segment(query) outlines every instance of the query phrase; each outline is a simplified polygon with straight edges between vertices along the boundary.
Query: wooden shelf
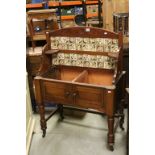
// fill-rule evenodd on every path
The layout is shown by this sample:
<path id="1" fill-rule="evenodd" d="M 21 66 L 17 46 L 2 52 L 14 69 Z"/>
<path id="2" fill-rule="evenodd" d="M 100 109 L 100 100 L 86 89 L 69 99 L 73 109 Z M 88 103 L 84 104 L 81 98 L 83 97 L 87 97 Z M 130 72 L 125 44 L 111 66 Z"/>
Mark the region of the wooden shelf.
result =
<path id="1" fill-rule="evenodd" d="M 42 3 L 38 3 L 34 4 L 26 4 L 26 9 L 41 8 L 42 8 Z"/>
<path id="2" fill-rule="evenodd" d="M 80 5 L 83 3 L 80 1 L 64 1 L 66 2 L 61 2 L 61 6 L 69 6 L 76 5 Z M 26 9 L 41 8 L 42 8 L 42 3 L 37 3 L 33 4 L 26 4 Z M 59 2 L 49 2 L 49 7 L 55 7 L 59 6 Z M 86 4 L 90 4 L 88 5 L 93 4 L 98 4 L 98 1 L 94 0 L 95 1 L 86 1 Z"/>
<path id="3" fill-rule="evenodd" d="M 98 13 L 87 13 L 87 18 L 92 17 L 94 17 L 98 16 Z"/>
<path id="4" fill-rule="evenodd" d="M 61 18 L 63 20 L 69 20 L 74 19 L 75 15 L 62 15 Z"/>

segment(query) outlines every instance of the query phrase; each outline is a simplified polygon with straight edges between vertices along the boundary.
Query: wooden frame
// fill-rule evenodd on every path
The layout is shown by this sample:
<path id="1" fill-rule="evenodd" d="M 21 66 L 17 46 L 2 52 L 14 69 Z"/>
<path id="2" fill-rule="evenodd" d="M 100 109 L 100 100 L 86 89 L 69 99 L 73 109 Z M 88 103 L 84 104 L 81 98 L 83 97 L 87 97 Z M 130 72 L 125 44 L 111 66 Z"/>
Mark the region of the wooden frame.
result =
<path id="1" fill-rule="evenodd" d="M 66 28 L 47 33 L 46 34 L 47 43 L 44 48 L 42 55 L 42 63 L 39 71 L 39 75 L 35 79 L 35 85 L 36 99 L 39 109 L 41 121 L 41 128 L 43 131 L 43 137 L 45 136 L 47 127 L 46 122 L 53 114 L 47 118 L 45 118 L 44 102 L 51 101 L 59 105 L 55 112 L 59 111 L 62 119 L 63 119 L 63 108 L 67 108 L 75 110 L 85 111 L 98 114 L 107 115 L 108 129 L 108 146 L 110 150 L 114 150 L 114 134 L 116 127 L 114 127 L 115 118 L 118 118 L 120 127 L 123 129 L 124 116 L 123 111 L 123 107 L 124 91 L 123 93 L 124 87 L 125 73 L 122 69 L 122 35 L 102 29 L 90 27 L 73 27 L 69 28 Z M 96 39 L 97 38 L 105 38 L 118 39 L 119 52 L 115 53 L 109 52 L 107 53 L 103 51 L 101 52 L 96 52 L 96 56 L 98 53 L 111 57 L 116 60 L 116 64 L 113 69 L 95 68 L 74 66 L 54 65 L 51 63 L 55 56 L 61 52 L 72 53 L 74 50 L 67 50 L 57 49 L 53 50 L 51 47 L 51 37 L 59 37 L 57 36 L 66 37 L 79 37 L 83 38 L 87 37 Z M 75 50 L 74 52 L 80 53 L 95 54 L 95 52 L 85 51 L 79 51 Z M 89 110 L 89 108 L 93 109 L 96 111 Z"/>

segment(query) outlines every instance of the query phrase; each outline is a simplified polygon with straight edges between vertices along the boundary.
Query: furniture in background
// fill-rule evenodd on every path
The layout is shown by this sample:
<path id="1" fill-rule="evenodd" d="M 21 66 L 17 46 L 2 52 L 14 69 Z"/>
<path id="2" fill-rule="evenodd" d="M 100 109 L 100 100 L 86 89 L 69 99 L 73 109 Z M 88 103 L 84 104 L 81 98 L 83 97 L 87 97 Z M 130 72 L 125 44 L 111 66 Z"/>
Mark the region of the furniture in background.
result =
<path id="1" fill-rule="evenodd" d="M 123 34 L 123 70 L 127 71 L 126 72 L 126 85 L 128 88 L 129 84 L 129 13 L 114 13 L 113 16 L 113 31 L 117 33 L 119 33 L 119 32 Z"/>
<path id="2" fill-rule="evenodd" d="M 108 146 L 110 150 L 114 150 L 115 133 L 116 127 L 119 124 L 122 130 L 124 129 L 123 127 L 124 119 L 123 106 L 125 86 L 125 73 L 122 69 L 122 54 L 123 40 L 122 35 L 102 29 L 91 27 L 71 27 L 69 28 L 60 29 L 52 32 L 47 32 L 46 35 L 47 43 L 44 48 L 42 54 L 42 63 L 39 71 L 39 75 L 35 77 L 34 81 L 35 87 L 35 95 L 37 104 L 39 108 L 41 128 L 43 132 L 43 137 L 45 137 L 46 133 L 47 124 L 46 123 L 56 112 L 60 112 L 61 119 L 64 119 L 63 113 L 63 109 L 70 109 L 94 113 L 96 114 L 107 115 L 108 131 L 107 140 Z M 45 102 L 53 102 L 57 104 L 56 110 L 52 112 L 52 114 L 45 118 Z M 116 126 L 113 125 L 116 121 L 116 118 L 118 118 L 118 122 Z"/>
<path id="3" fill-rule="evenodd" d="M 98 15 L 97 17 L 92 17 L 94 18 L 91 17 L 86 20 L 86 26 L 92 26 L 99 27 L 103 27 L 103 23 L 102 10 L 102 1 L 100 0 L 98 0 L 98 13 L 97 11 Z M 88 12 L 89 12 L 87 8 L 86 14 Z"/>
<path id="4" fill-rule="evenodd" d="M 46 40 L 46 35 L 44 34 L 48 31 L 51 31 L 57 29 L 59 29 L 60 28 L 57 22 L 56 9 L 44 9 L 42 10 L 29 10 L 27 13 L 27 18 L 28 18 L 27 20 L 28 24 L 27 22 L 29 32 L 29 36 L 30 40 L 32 43 L 32 47 L 34 48 L 36 47 L 35 42 L 41 40 Z"/>
<path id="5" fill-rule="evenodd" d="M 118 33 L 121 32 L 122 32 L 124 36 L 129 36 L 129 13 L 114 13 L 113 16 L 113 28 L 114 32 Z"/>
<path id="6" fill-rule="evenodd" d="M 29 86 L 30 96 L 32 107 L 32 111 L 36 113 L 38 113 L 38 109 L 35 98 L 34 89 L 35 91 L 34 86 L 34 77 L 38 75 L 39 70 L 41 63 L 42 57 L 42 53 L 43 47 L 36 47 L 33 51 L 32 48 L 27 50 L 26 57 L 26 68 L 28 75 L 28 82 Z M 55 105 L 54 104 L 50 104 L 50 106 L 47 102 L 46 105 L 45 111 L 46 110 L 51 109 L 55 107 Z"/>
<path id="7" fill-rule="evenodd" d="M 75 23 L 79 26 L 89 26 L 102 27 L 103 20 L 102 17 L 102 4 L 101 0 L 98 0 L 97 7 L 98 8 L 94 8 L 96 7 L 96 3 L 94 7 L 93 3 L 92 5 L 87 5 L 86 1 L 87 2 L 88 1 L 82 0 L 82 13 L 76 15 L 74 19 Z M 95 11 L 97 14 L 97 16 L 95 16 L 87 17 L 87 14 L 91 12 L 92 14 Z"/>
<path id="8" fill-rule="evenodd" d="M 50 1 L 48 2 L 48 6 L 49 8 L 58 9 L 59 17 L 60 15 L 61 23 L 63 28 L 67 26 L 68 28 L 68 23 L 72 26 L 76 25 L 74 21 L 75 17 L 75 16 L 82 15 L 83 15 L 83 6 L 87 11 L 86 18 L 93 18 L 96 17 L 97 19 L 99 15 L 100 17 L 100 10 L 98 13 L 98 9 L 100 9 L 98 3 L 99 0 L 86 0 L 85 2 L 82 0 L 76 0 L 72 1 L 68 0 L 63 0 L 60 2 L 59 0 L 57 1 Z M 26 6 L 26 10 L 28 11 L 34 9 L 43 9 L 43 7 L 42 3 L 38 3 L 36 4 L 27 4 Z"/>
<path id="9" fill-rule="evenodd" d="M 31 102 L 32 106 L 32 109 L 35 113 L 36 111 L 36 103 L 34 93 L 34 83 L 33 85 L 34 77 L 38 74 L 41 62 L 42 48 L 43 47 L 36 47 L 34 50 L 27 48 L 26 59 L 26 68 L 28 75 L 28 80 L 30 95 Z"/>
<path id="10" fill-rule="evenodd" d="M 36 42 L 39 41 L 46 41 L 46 34 L 44 34 L 48 31 L 51 31 L 60 28 L 60 26 L 57 22 L 58 19 L 56 15 L 56 9 L 46 9 L 44 10 L 30 10 L 27 12 L 27 44 L 26 63 L 26 68 L 27 68 L 29 84 L 30 92 L 32 107 L 33 111 L 36 112 L 36 106 L 34 94 L 34 89 L 33 80 L 34 78 L 37 74 L 40 66 L 41 60 L 42 47 L 36 47 Z M 29 43 L 28 41 L 31 41 L 32 43 L 32 48 L 29 47 Z"/>

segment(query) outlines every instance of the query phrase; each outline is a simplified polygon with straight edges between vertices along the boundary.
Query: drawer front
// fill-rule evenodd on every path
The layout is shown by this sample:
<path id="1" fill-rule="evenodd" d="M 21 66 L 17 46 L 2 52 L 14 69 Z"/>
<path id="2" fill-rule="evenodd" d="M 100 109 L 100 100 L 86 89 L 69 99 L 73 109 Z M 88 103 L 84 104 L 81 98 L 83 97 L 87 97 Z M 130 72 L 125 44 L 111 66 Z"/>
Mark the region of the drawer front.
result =
<path id="1" fill-rule="evenodd" d="M 70 95 L 72 90 L 72 86 L 69 84 L 62 83 L 56 82 L 47 81 L 42 83 L 42 88 L 43 100 L 47 102 L 61 103 L 64 104 L 72 104 L 72 98 L 70 98 Z"/>
<path id="2" fill-rule="evenodd" d="M 75 86 L 73 92 L 74 90 L 75 97 L 76 95 L 75 100 L 75 104 L 82 107 L 87 108 L 104 108 L 104 102 L 103 104 L 104 97 L 103 99 L 104 93 L 103 95 L 104 91 L 104 90 L 100 88 L 94 88 L 87 86 Z"/>

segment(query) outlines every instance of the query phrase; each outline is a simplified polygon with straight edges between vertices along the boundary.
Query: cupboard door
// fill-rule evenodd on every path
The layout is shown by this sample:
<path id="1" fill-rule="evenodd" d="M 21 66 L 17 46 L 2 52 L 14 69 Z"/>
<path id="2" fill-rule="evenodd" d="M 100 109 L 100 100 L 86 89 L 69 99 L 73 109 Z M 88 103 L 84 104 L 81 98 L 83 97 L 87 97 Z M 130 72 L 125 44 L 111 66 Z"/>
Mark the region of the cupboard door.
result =
<path id="1" fill-rule="evenodd" d="M 51 102 L 51 101 L 55 103 L 70 104 L 72 104 L 72 96 L 71 98 L 72 85 L 67 83 L 66 85 L 66 83 L 62 83 L 50 81 L 44 81 L 42 84 L 42 86 L 43 90 L 42 88 L 43 93 L 42 91 L 43 96 L 43 100 L 47 102 Z"/>
<path id="2" fill-rule="evenodd" d="M 102 108 L 104 107 L 103 98 L 103 89 L 99 88 L 95 88 L 87 86 L 81 86 L 75 85 L 73 91 L 73 98 L 76 105 L 86 108 L 94 108 L 99 109 L 97 108 Z"/>

